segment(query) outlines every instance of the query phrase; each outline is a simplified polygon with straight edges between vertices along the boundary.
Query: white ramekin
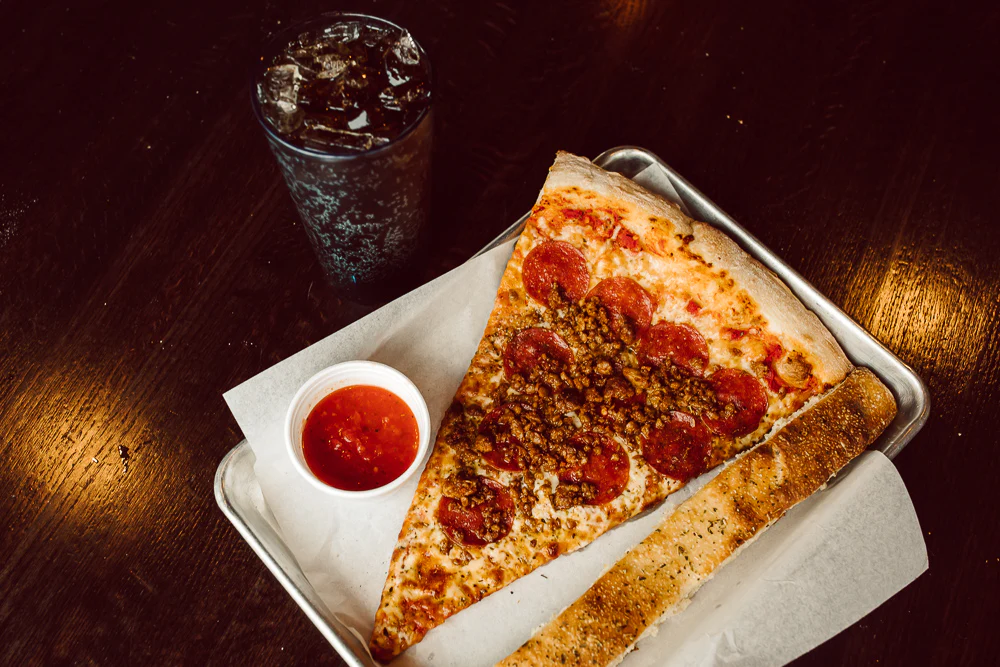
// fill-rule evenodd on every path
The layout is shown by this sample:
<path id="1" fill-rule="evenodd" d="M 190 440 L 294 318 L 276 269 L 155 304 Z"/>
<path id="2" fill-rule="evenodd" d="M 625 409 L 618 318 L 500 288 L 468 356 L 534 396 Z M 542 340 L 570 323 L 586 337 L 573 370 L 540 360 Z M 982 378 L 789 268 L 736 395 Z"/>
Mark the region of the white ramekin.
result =
<path id="1" fill-rule="evenodd" d="M 320 371 L 304 383 L 294 396 L 286 414 L 285 425 L 285 438 L 288 452 L 297 471 L 313 486 L 333 496 L 355 499 L 375 497 L 389 493 L 403 484 L 422 466 L 429 448 L 430 421 L 427 405 L 416 386 L 405 375 L 393 368 L 377 362 L 360 360 L 340 363 Z M 385 388 L 398 396 L 408 405 L 416 419 L 418 428 L 418 449 L 413 463 L 396 479 L 382 486 L 370 490 L 354 491 L 335 488 L 323 482 L 313 474 L 305 460 L 302 447 L 302 433 L 305 422 L 310 412 L 322 399 L 333 391 L 350 385 L 367 385 Z"/>

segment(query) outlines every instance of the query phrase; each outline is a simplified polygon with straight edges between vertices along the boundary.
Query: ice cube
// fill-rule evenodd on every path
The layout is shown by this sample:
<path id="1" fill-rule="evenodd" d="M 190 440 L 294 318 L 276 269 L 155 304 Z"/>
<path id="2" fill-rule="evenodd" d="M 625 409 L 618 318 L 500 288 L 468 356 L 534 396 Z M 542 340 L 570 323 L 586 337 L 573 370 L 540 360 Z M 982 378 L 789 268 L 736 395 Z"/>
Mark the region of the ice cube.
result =
<path id="1" fill-rule="evenodd" d="M 361 31 L 361 25 L 357 22 L 343 22 L 330 26 L 323 31 L 323 37 L 331 39 L 333 41 L 344 43 L 348 43 L 358 39 Z"/>
<path id="2" fill-rule="evenodd" d="M 266 95 L 268 100 L 284 108 L 295 106 L 301 82 L 303 78 L 297 65 L 292 64 L 276 65 L 268 69 L 265 74 Z"/>
<path id="3" fill-rule="evenodd" d="M 382 45 L 387 41 L 388 36 L 388 32 L 380 27 L 372 25 L 367 25 L 361 35 L 361 42 L 368 47 L 374 47 Z"/>
<path id="4" fill-rule="evenodd" d="M 322 79 L 333 79 L 341 75 L 347 68 L 347 64 L 338 54 L 323 54 L 315 57 L 315 61 L 318 69 L 317 78 Z"/>
<path id="5" fill-rule="evenodd" d="M 258 87 L 258 96 L 261 101 L 265 113 L 281 134 L 291 132 L 301 126 L 303 114 L 298 105 L 298 96 L 302 78 L 297 65 L 287 64 L 272 67 L 266 71 L 263 84 Z"/>
<path id="6" fill-rule="evenodd" d="M 379 95 L 379 99 L 384 109 L 395 111 L 399 111 L 402 109 L 400 101 L 392 88 L 385 88 Z"/>
<path id="7" fill-rule="evenodd" d="M 414 68 L 420 64 L 420 53 L 412 37 L 407 31 L 403 31 L 400 37 L 386 49 L 383 57 L 384 67 L 390 85 L 399 86 L 408 83 L 413 77 L 415 73 Z"/>
<path id="8" fill-rule="evenodd" d="M 398 60 L 406 65 L 414 66 L 420 64 L 420 55 L 419 50 L 409 31 L 403 30 L 401 35 L 395 44 L 390 49 Z"/>
<path id="9" fill-rule="evenodd" d="M 408 82 L 411 78 L 411 74 L 408 70 L 408 66 L 400 59 L 393 48 L 385 50 L 383 58 L 384 71 L 391 86 L 399 86 Z"/>

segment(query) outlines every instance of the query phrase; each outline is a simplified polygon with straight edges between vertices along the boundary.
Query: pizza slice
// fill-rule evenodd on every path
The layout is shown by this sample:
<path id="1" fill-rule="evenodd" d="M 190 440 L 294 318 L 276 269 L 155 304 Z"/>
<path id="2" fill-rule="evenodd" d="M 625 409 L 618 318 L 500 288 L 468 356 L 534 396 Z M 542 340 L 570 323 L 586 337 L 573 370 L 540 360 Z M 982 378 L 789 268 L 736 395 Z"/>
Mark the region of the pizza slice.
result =
<path id="1" fill-rule="evenodd" d="M 450 616 L 561 555 L 586 545 L 606 531 L 658 503 L 694 477 L 751 446 L 809 402 L 842 381 L 852 366 L 828 331 L 775 276 L 714 227 L 690 220 L 675 206 L 617 174 L 606 172 L 581 157 L 559 153 L 505 270 L 484 335 L 441 426 L 392 555 L 370 643 L 372 654 L 382 662 L 392 659 Z"/>

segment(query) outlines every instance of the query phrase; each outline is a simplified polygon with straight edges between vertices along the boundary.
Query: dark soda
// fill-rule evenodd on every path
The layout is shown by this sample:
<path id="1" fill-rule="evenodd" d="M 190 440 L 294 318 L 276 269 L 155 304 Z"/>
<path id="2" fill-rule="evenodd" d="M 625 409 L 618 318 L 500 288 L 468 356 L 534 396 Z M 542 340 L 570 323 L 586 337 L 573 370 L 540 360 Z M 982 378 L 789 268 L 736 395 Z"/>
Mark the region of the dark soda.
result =
<path id="1" fill-rule="evenodd" d="M 276 37 L 260 59 L 254 74 L 253 102 L 320 263 L 333 284 L 360 294 L 398 280 L 418 251 L 429 208 L 431 141 L 432 137 L 430 68 L 426 55 L 405 29 L 375 17 L 353 14 L 332 14 L 296 27 Z"/>

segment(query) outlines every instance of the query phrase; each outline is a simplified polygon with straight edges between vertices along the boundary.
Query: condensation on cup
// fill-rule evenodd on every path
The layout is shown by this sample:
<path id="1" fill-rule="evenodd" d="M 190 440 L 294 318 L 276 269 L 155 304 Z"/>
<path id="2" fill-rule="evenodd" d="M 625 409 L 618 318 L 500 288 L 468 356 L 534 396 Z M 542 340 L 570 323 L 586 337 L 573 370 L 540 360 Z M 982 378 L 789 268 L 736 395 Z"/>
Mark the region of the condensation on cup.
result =
<path id="1" fill-rule="evenodd" d="M 426 54 L 406 30 L 380 18 L 357 14 L 335 13 L 298 25 L 275 36 L 260 57 L 253 74 L 252 101 L 318 259 L 332 284 L 357 297 L 378 295 L 400 279 L 419 250 L 429 210 L 432 129 L 430 67 Z"/>

